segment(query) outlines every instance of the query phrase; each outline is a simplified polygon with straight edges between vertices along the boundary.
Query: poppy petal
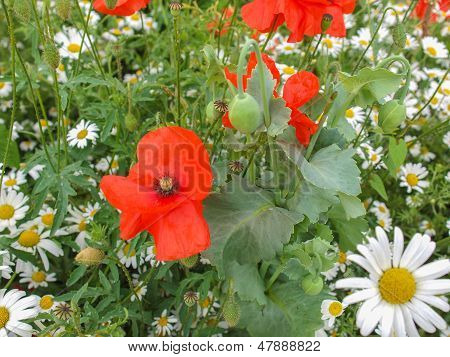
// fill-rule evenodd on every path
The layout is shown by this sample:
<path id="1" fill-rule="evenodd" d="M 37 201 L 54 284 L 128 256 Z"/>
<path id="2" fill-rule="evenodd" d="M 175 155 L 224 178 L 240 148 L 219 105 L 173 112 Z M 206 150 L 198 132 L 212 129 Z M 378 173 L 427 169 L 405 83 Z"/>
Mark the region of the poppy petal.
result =
<path id="1" fill-rule="evenodd" d="M 285 84 L 283 91 L 283 97 L 286 102 L 288 107 L 294 108 L 298 108 L 302 106 L 317 95 L 319 91 L 320 86 L 319 79 L 313 73 L 306 71 L 301 71 L 289 77 Z"/>
<path id="2" fill-rule="evenodd" d="M 120 16 L 129 16 L 133 14 L 143 8 L 146 7 L 150 0 L 118 0 L 116 5 L 113 9 L 109 9 L 106 5 L 105 0 L 95 0 L 93 7 L 97 11 L 104 14 Z"/>

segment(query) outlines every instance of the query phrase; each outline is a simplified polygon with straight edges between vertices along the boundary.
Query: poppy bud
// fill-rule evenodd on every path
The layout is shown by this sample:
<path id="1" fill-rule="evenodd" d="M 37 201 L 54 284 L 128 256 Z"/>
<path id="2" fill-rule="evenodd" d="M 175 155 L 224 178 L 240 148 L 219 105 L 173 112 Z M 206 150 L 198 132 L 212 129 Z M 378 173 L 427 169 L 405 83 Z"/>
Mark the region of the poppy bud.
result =
<path id="1" fill-rule="evenodd" d="M 170 10 L 172 15 L 175 17 L 175 16 L 179 16 L 181 9 L 182 11 L 183 6 L 182 4 L 176 1 L 172 1 L 169 5 Z"/>
<path id="2" fill-rule="evenodd" d="M 57 0 L 55 4 L 56 12 L 59 17 L 64 20 L 68 20 L 70 18 L 71 12 L 71 1 L 69 0 Z"/>
<path id="3" fill-rule="evenodd" d="M 87 266 L 92 266 L 99 265 L 103 260 L 105 256 L 104 252 L 98 249 L 90 247 L 87 247 L 79 252 L 76 256 L 75 259 L 76 262 Z"/>
<path id="4" fill-rule="evenodd" d="M 184 303 L 189 307 L 191 307 L 195 305 L 198 301 L 199 299 L 199 295 L 197 292 L 191 291 L 187 291 L 183 296 Z"/>
<path id="5" fill-rule="evenodd" d="M 401 49 L 405 48 L 406 42 L 406 34 L 404 26 L 401 22 L 398 22 L 392 29 L 392 35 L 394 43 L 397 47 Z"/>
<path id="6" fill-rule="evenodd" d="M 104 0 L 105 2 L 106 7 L 111 10 L 115 8 L 117 4 L 117 1 L 119 0 Z"/>
<path id="7" fill-rule="evenodd" d="M 382 105 L 380 109 L 379 114 L 378 124 L 382 129 L 384 133 L 391 133 L 399 127 L 401 123 L 405 121 L 406 117 L 406 106 L 403 104 L 399 104 L 398 100 L 394 99 Z"/>
<path id="8" fill-rule="evenodd" d="M 18 19 L 24 22 L 28 22 L 30 19 L 30 5 L 27 0 L 15 0 L 13 9 L 14 13 Z"/>
<path id="9" fill-rule="evenodd" d="M 208 122 L 212 122 L 217 118 L 220 113 L 217 112 L 214 107 L 214 102 L 212 101 L 210 102 L 209 102 L 206 108 L 206 118 Z"/>
<path id="10" fill-rule="evenodd" d="M 139 123 L 137 119 L 132 113 L 128 113 L 125 117 L 125 127 L 126 127 L 128 131 L 132 132 L 136 130 L 138 126 Z"/>
<path id="11" fill-rule="evenodd" d="M 255 98 L 248 94 L 247 92 L 242 95 L 236 95 L 232 101 L 230 105 L 229 117 L 230 121 L 234 128 L 243 133 L 248 134 L 252 133 L 257 129 L 263 124 L 263 116 L 260 109 L 259 105 Z"/>
<path id="12" fill-rule="evenodd" d="M 54 69 L 58 68 L 58 67 L 60 63 L 60 57 L 59 52 L 55 45 L 52 41 L 48 41 L 44 46 L 43 54 L 43 58 L 45 62 L 46 62 L 48 66 Z"/>
<path id="13" fill-rule="evenodd" d="M 243 163 L 238 160 L 233 160 L 228 163 L 228 168 L 232 174 L 239 174 L 244 170 L 244 166 Z"/>
<path id="14" fill-rule="evenodd" d="M 320 276 L 314 277 L 312 274 L 308 275 L 302 280 L 301 284 L 302 288 L 307 295 L 316 295 L 320 293 L 322 291 L 323 287 L 323 281 L 321 277 Z"/>
<path id="15" fill-rule="evenodd" d="M 194 255 L 189 257 L 180 259 L 180 263 L 189 269 L 193 267 L 197 264 L 198 260 L 198 255 Z"/>
<path id="16" fill-rule="evenodd" d="M 225 320 L 229 326 L 230 327 L 235 327 L 239 322 L 241 314 L 241 310 L 239 305 L 235 300 L 233 296 L 229 298 L 228 298 L 223 307 L 223 315 Z"/>
<path id="17" fill-rule="evenodd" d="M 323 33 L 325 33 L 329 28 L 330 27 L 333 20 L 333 16 L 330 14 L 324 14 L 322 18 L 321 27 L 322 34 Z"/>

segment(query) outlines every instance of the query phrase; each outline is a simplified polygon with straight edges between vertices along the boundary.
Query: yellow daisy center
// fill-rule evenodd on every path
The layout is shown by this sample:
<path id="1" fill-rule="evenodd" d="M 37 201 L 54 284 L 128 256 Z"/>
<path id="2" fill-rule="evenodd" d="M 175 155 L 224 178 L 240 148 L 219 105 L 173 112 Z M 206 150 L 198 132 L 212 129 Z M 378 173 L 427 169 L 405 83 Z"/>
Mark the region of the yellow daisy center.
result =
<path id="1" fill-rule="evenodd" d="M 361 44 L 363 46 L 367 46 L 368 45 L 368 41 L 363 39 L 361 39 L 360 41 L 359 39 L 359 44 Z"/>
<path id="2" fill-rule="evenodd" d="M 384 206 L 380 205 L 379 204 L 378 209 L 381 213 L 386 213 L 386 210 Z"/>
<path id="3" fill-rule="evenodd" d="M 77 138 L 81 140 L 85 138 L 86 138 L 87 134 L 88 136 L 88 131 L 87 129 L 84 129 L 80 130 L 77 134 Z"/>
<path id="4" fill-rule="evenodd" d="M 0 82 L 0 89 L 3 89 L 6 85 L 4 82 Z"/>
<path id="5" fill-rule="evenodd" d="M 355 115 L 354 111 L 351 109 L 347 109 L 345 113 L 345 116 L 350 119 L 353 119 Z"/>
<path id="6" fill-rule="evenodd" d="M 431 47 L 427 47 L 426 50 L 431 56 L 436 56 L 437 54 L 437 50 L 433 47 L 429 46 Z"/>
<path id="7" fill-rule="evenodd" d="M 383 219 L 379 219 L 378 224 L 380 226 L 383 228 L 385 227 L 385 221 Z"/>
<path id="8" fill-rule="evenodd" d="M 41 271 L 36 271 L 38 272 L 34 272 L 31 277 L 32 280 L 37 283 L 41 283 L 46 280 L 46 275 L 45 273 Z"/>
<path id="9" fill-rule="evenodd" d="M 407 269 L 403 268 L 392 268 L 384 272 L 378 283 L 380 293 L 383 299 L 388 302 L 392 304 L 403 304 L 407 302 L 415 295 L 416 289 L 416 283 L 413 276 Z"/>
<path id="10" fill-rule="evenodd" d="M 419 180 L 418 176 L 417 175 L 413 173 L 410 173 L 406 175 L 406 179 L 407 183 L 411 186 L 416 186 L 418 184 Z"/>
<path id="11" fill-rule="evenodd" d="M 7 220 L 7 219 L 11 219 L 14 215 L 15 211 L 14 207 L 8 204 L 4 204 L 0 205 L 0 219 Z"/>
<path id="12" fill-rule="evenodd" d="M 20 235 L 18 241 L 19 244 L 24 247 L 33 247 L 37 245 L 40 241 L 40 235 L 36 232 L 32 230 L 24 230 Z"/>
<path id="13" fill-rule="evenodd" d="M 67 47 L 68 51 L 72 53 L 76 53 L 80 52 L 81 46 L 78 44 L 74 43 L 70 43 Z"/>
<path id="14" fill-rule="evenodd" d="M 132 84 L 136 84 L 138 82 L 138 78 L 136 77 L 132 77 L 129 82 Z"/>
<path id="15" fill-rule="evenodd" d="M 52 213 L 45 213 L 41 218 L 42 223 L 47 226 L 51 226 L 53 224 L 54 218 L 54 214 Z"/>
<path id="16" fill-rule="evenodd" d="M 284 47 L 285 49 L 285 50 L 289 51 L 295 49 L 291 46 L 288 45 Z"/>
<path id="17" fill-rule="evenodd" d="M 64 64 L 60 63 L 58 67 L 58 68 L 60 71 L 64 71 L 65 69 L 65 68 Z"/>
<path id="18" fill-rule="evenodd" d="M 17 181 L 17 180 L 13 178 L 11 178 L 7 180 L 6 179 L 5 184 L 6 186 L 11 187 L 15 185 L 16 185 Z"/>
<path id="19" fill-rule="evenodd" d="M 41 119 L 40 122 L 42 127 L 47 127 L 48 123 L 47 120 L 43 119 Z"/>
<path id="20" fill-rule="evenodd" d="M 158 323 L 161 327 L 164 327 L 168 325 L 168 318 L 165 316 L 163 316 L 159 318 Z"/>
<path id="21" fill-rule="evenodd" d="M 44 310 L 48 310 L 53 306 L 54 302 L 53 298 L 49 295 L 45 295 L 40 299 L 39 306 Z"/>
<path id="22" fill-rule="evenodd" d="M 340 251 L 339 254 L 338 261 L 340 264 L 344 264 L 346 262 L 347 258 L 347 256 L 345 252 Z"/>
<path id="23" fill-rule="evenodd" d="M 283 70 L 283 72 L 286 74 L 290 75 L 295 74 L 295 69 L 292 67 L 287 66 L 287 68 L 286 66 Z"/>
<path id="24" fill-rule="evenodd" d="M 331 315 L 335 317 L 340 315 L 342 312 L 343 311 L 343 307 L 341 303 L 337 301 L 334 301 L 329 305 L 328 310 Z"/>
<path id="25" fill-rule="evenodd" d="M 331 49 L 333 46 L 333 42 L 329 39 L 327 38 L 323 40 L 323 43 L 328 47 L 326 48 Z"/>
<path id="26" fill-rule="evenodd" d="M 113 169 L 117 169 L 119 166 L 119 162 L 116 160 L 114 160 L 111 164 L 111 168 Z"/>
<path id="27" fill-rule="evenodd" d="M 206 298 L 200 302 L 200 306 L 203 308 L 208 308 L 210 306 L 211 302 L 210 298 L 208 297 Z"/>
<path id="28" fill-rule="evenodd" d="M 124 255 L 130 257 L 132 257 L 136 255 L 136 252 L 133 248 L 130 252 L 131 245 L 128 244 L 124 246 L 123 251 Z"/>
<path id="29" fill-rule="evenodd" d="M 86 224 L 85 220 L 82 220 L 78 225 L 78 230 L 81 232 L 86 230 Z"/>
<path id="30" fill-rule="evenodd" d="M 10 316 L 9 312 L 7 308 L 3 306 L 0 306 L 0 329 L 4 328 L 5 327 L 9 320 Z"/>
<path id="31" fill-rule="evenodd" d="M 131 17 L 132 20 L 137 21 L 139 20 L 139 15 L 137 14 L 133 14 Z"/>
<path id="32" fill-rule="evenodd" d="M 374 153 L 374 154 L 371 155 L 370 160 L 374 162 L 377 161 L 378 157 L 378 155 Z"/>

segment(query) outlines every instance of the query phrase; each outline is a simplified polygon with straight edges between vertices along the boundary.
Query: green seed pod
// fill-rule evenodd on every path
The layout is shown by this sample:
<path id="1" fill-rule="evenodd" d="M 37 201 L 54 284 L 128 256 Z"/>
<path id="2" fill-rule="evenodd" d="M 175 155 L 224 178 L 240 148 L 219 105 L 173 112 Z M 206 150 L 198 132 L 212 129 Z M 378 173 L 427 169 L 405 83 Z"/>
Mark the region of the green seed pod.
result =
<path id="1" fill-rule="evenodd" d="M 323 287 L 323 281 L 321 277 L 319 276 L 315 277 L 312 275 L 308 275 L 302 280 L 301 284 L 302 288 L 308 296 L 309 295 L 316 295 L 320 293 L 322 291 Z"/>
<path id="2" fill-rule="evenodd" d="M 324 14 L 322 18 L 321 26 L 321 30 L 323 34 L 324 33 L 328 30 L 331 25 L 333 20 L 333 16 L 330 14 Z"/>
<path id="3" fill-rule="evenodd" d="M 184 303 L 189 307 L 191 307 L 195 305 L 198 301 L 199 299 L 199 295 L 197 292 L 191 291 L 187 291 L 183 296 Z"/>
<path id="4" fill-rule="evenodd" d="M 128 131 L 132 132 L 136 130 L 138 126 L 139 122 L 137 118 L 132 113 L 128 113 L 125 117 L 125 127 L 126 127 Z"/>
<path id="5" fill-rule="evenodd" d="M 182 4 L 176 1 L 172 1 L 169 5 L 169 8 L 171 13 L 173 17 L 179 16 L 181 9 L 182 11 L 183 6 Z"/>
<path id="6" fill-rule="evenodd" d="M 186 267 L 190 269 L 191 268 L 192 268 L 197 264 L 198 260 L 198 255 L 194 255 L 189 257 L 181 259 L 180 258 L 180 263 Z"/>
<path id="7" fill-rule="evenodd" d="M 406 39 L 406 34 L 404 26 L 401 22 L 398 22 L 392 29 L 392 35 L 394 43 L 398 48 L 403 49 L 405 48 L 407 37 Z"/>
<path id="8" fill-rule="evenodd" d="M 206 118 L 208 122 L 213 122 L 216 118 L 216 112 L 214 108 L 214 102 L 212 101 L 210 102 L 209 102 L 206 108 Z"/>
<path id="9" fill-rule="evenodd" d="M 378 125 L 382 128 L 383 132 L 387 134 L 391 133 L 397 129 L 400 125 L 400 124 L 406 120 L 406 107 L 404 104 L 400 104 L 398 100 L 394 99 L 382 105 L 379 112 L 379 116 Z"/>
<path id="10" fill-rule="evenodd" d="M 223 315 L 225 320 L 229 326 L 230 327 L 234 327 L 238 324 L 240 320 L 241 312 L 240 306 L 235 300 L 233 296 L 229 298 L 228 298 L 223 307 Z"/>
<path id="11" fill-rule="evenodd" d="M 95 266 L 100 264 L 103 260 L 105 256 L 104 252 L 98 249 L 90 247 L 87 247 L 79 252 L 75 257 L 75 261 L 81 264 L 88 266 Z"/>
<path id="12" fill-rule="evenodd" d="M 118 0 L 105 0 L 105 4 L 107 8 L 111 10 L 115 8 L 117 4 Z"/>
<path id="13" fill-rule="evenodd" d="M 48 41 L 44 46 L 43 54 L 43 58 L 44 60 L 48 65 L 50 67 L 54 69 L 58 68 L 58 67 L 60 63 L 60 57 L 59 52 L 55 45 L 52 41 Z"/>
<path id="14" fill-rule="evenodd" d="M 239 95 L 235 96 L 230 105 L 230 109 L 229 114 L 230 121 L 234 128 L 243 133 L 248 134 L 252 133 L 260 127 L 263 123 L 263 116 L 258 103 L 250 94 L 244 93 L 243 97 Z"/>
<path id="15" fill-rule="evenodd" d="M 69 0 L 56 0 L 55 6 L 56 12 L 59 17 L 64 20 L 68 20 L 70 17 L 72 8 L 71 1 Z"/>
<path id="16" fill-rule="evenodd" d="M 31 14 L 30 11 L 30 5 L 28 0 L 16 0 L 14 3 L 13 9 L 14 13 L 18 19 L 24 22 L 29 22 Z"/>

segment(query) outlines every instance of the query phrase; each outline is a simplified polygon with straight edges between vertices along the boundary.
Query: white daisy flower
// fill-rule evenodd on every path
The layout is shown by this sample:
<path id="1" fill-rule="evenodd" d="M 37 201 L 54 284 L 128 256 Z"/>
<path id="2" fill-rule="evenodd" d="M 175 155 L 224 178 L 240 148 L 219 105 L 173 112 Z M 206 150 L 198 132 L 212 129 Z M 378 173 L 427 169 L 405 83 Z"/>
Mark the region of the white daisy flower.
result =
<path id="1" fill-rule="evenodd" d="M 54 296 L 52 295 L 45 295 L 41 297 L 37 296 L 37 309 L 38 307 L 40 313 L 47 313 L 52 311 L 57 305 L 57 304 L 54 300 Z"/>
<path id="2" fill-rule="evenodd" d="M 411 36 L 410 34 L 406 34 L 406 38 L 405 49 L 410 50 L 414 50 L 418 48 L 419 46 L 419 44 L 415 37 Z"/>
<path id="3" fill-rule="evenodd" d="M 136 251 L 135 249 L 131 249 L 131 244 L 127 243 L 126 242 L 118 252 L 118 257 L 121 263 L 124 264 L 128 269 L 131 265 L 135 270 L 138 266 L 137 262 Z"/>
<path id="4" fill-rule="evenodd" d="M 35 141 L 31 140 L 24 140 L 20 142 L 19 147 L 21 150 L 26 152 L 31 151 L 35 148 L 37 144 Z"/>
<path id="5" fill-rule="evenodd" d="M 11 244 L 13 248 L 34 254 L 38 253 L 42 260 L 45 270 L 49 270 L 49 261 L 47 256 L 47 252 L 56 257 L 63 256 L 63 251 L 60 246 L 50 239 L 50 231 L 48 230 L 44 231 L 44 227 L 37 225 L 32 221 L 30 221 L 21 225 L 18 229 L 11 232 L 13 238 L 17 237 L 17 240 Z M 66 232 L 59 230 L 54 234 L 57 236 Z"/>
<path id="6" fill-rule="evenodd" d="M 74 147 L 83 148 L 88 145 L 88 140 L 95 144 L 98 137 L 97 131 L 98 133 L 99 129 L 97 125 L 83 119 L 76 126 L 76 127 L 70 130 L 67 136 L 68 141 L 70 146 Z"/>
<path id="7" fill-rule="evenodd" d="M 48 282 L 52 282 L 56 281 L 56 273 L 48 273 L 38 268 L 31 265 L 31 264 L 27 266 L 24 272 L 20 274 L 21 279 L 18 281 L 21 283 L 28 283 L 28 289 L 35 289 L 41 287 L 48 287 Z"/>
<path id="8" fill-rule="evenodd" d="M 0 233 L 6 228 L 14 228 L 17 222 L 25 217 L 26 212 L 28 211 L 29 207 L 26 203 L 29 198 L 22 193 L 17 193 L 16 191 L 12 191 L 8 192 L 2 191 L 0 194 Z"/>
<path id="9" fill-rule="evenodd" d="M 173 326 L 177 321 L 176 317 L 173 315 L 167 316 L 167 310 L 165 309 L 162 313 L 160 317 L 156 317 L 155 316 L 153 324 L 151 325 L 156 327 L 156 332 L 159 337 L 168 336 L 170 335 L 174 327 Z"/>
<path id="10" fill-rule="evenodd" d="M 342 303 L 349 304 L 363 302 L 356 315 L 356 324 L 363 336 L 369 336 L 376 327 L 380 326 L 381 336 L 419 336 L 416 324 L 429 333 L 433 333 L 438 329 L 444 330 L 447 326 L 446 321 L 429 306 L 448 312 L 450 308 L 448 302 L 438 296 L 450 292 L 450 280 L 437 278 L 450 273 L 450 259 L 444 259 L 423 265 L 434 252 L 436 245 L 427 235 L 415 234 L 405 250 L 403 234 L 399 228 L 395 227 L 394 242 L 392 248 L 386 233 L 378 226 L 376 230 L 377 239 L 371 237 L 367 245 L 359 244 L 357 248 L 360 254 L 354 254 L 347 258 L 359 265 L 369 273 L 369 277 L 364 278 L 358 277 L 342 279 L 336 282 L 336 289 L 361 289 L 345 297 Z"/>
<path id="11" fill-rule="evenodd" d="M 448 56 L 448 51 L 444 44 L 440 42 L 437 38 L 431 36 L 427 36 L 422 39 L 422 46 L 425 54 L 430 57 L 435 58 L 447 58 Z"/>
<path id="12" fill-rule="evenodd" d="M 209 291 L 206 297 L 202 300 L 198 301 L 197 310 L 197 316 L 200 317 L 204 317 L 208 315 L 208 313 L 214 313 L 216 309 L 220 308 L 220 304 L 219 304 L 211 291 Z"/>
<path id="13" fill-rule="evenodd" d="M 342 49 L 343 45 L 343 40 L 344 39 L 335 37 L 329 36 L 324 36 L 319 47 L 320 52 L 325 54 L 329 54 L 334 57 L 338 56 Z"/>
<path id="14" fill-rule="evenodd" d="M 356 124 L 364 122 L 366 116 L 365 112 L 362 108 L 358 107 L 354 107 L 347 109 L 345 112 L 345 117 L 348 122 L 355 128 Z"/>
<path id="15" fill-rule="evenodd" d="M 88 202 L 87 206 L 82 208 L 83 214 L 85 216 L 88 221 L 93 220 L 93 219 L 95 215 L 100 209 L 100 204 L 97 202 L 93 204 L 90 202 Z"/>
<path id="16" fill-rule="evenodd" d="M 150 245 L 152 246 L 147 247 L 145 251 L 142 253 L 144 261 L 146 262 L 150 262 L 150 266 L 153 267 L 158 267 L 159 265 L 163 265 L 166 263 L 165 262 L 157 260 L 156 257 L 156 246 L 154 245 Z"/>
<path id="17" fill-rule="evenodd" d="M 419 191 L 417 192 L 423 193 L 423 189 L 429 187 L 429 181 L 422 180 L 428 175 L 427 169 L 420 164 L 407 163 L 407 164 L 401 167 L 400 182 L 400 187 L 406 187 L 409 194 L 414 190 Z"/>
<path id="18" fill-rule="evenodd" d="M 287 42 L 284 42 L 277 45 L 275 50 L 280 54 L 290 55 L 291 54 L 296 54 L 300 53 L 299 49 L 297 48 L 296 48 L 295 44 Z"/>
<path id="19" fill-rule="evenodd" d="M 60 63 L 58 67 L 56 69 L 56 73 L 58 81 L 58 82 L 62 83 L 66 83 L 68 80 L 68 78 L 65 69 L 65 65 L 62 63 Z"/>
<path id="20" fill-rule="evenodd" d="M 375 201 L 374 200 L 373 205 L 370 209 L 370 212 L 374 213 L 377 217 L 382 217 L 389 216 L 390 214 L 390 212 L 388 208 L 385 203 L 379 201 Z"/>
<path id="21" fill-rule="evenodd" d="M 20 185 L 21 185 L 27 182 L 25 176 L 25 174 L 20 170 L 12 170 L 6 175 L 4 175 L 3 180 L 3 188 L 5 188 L 7 192 L 8 191 L 16 190 L 16 191 L 20 190 Z"/>
<path id="22" fill-rule="evenodd" d="M 33 329 L 31 325 L 22 322 L 22 320 L 30 319 L 36 317 L 38 313 L 38 309 L 36 307 L 36 300 L 34 296 L 25 297 L 26 293 L 25 292 L 14 289 L 7 292 L 6 289 L 0 289 L 0 337 L 7 337 L 10 333 L 24 337 L 30 337 L 33 331 Z"/>
<path id="23" fill-rule="evenodd" d="M 77 233 L 75 240 L 76 244 L 81 248 L 79 249 L 83 249 L 87 246 L 86 239 L 89 235 L 86 229 L 87 227 L 88 221 L 83 212 L 74 207 L 69 206 L 68 211 L 70 216 L 65 219 L 70 224 L 67 228 L 68 233 L 72 234 Z"/>
<path id="24" fill-rule="evenodd" d="M 421 146 L 420 151 L 420 156 L 424 161 L 429 162 L 435 159 L 436 158 L 436 154 L 435 154 L 429 150 L 427 146 Z"/>
<path id="25" fill-rule="evenodd" d="M 39 121 L 41 125 L 43 133 L 44 132 L 50 127 L 53 126 L 53 123 L 45 119 L 40 119 Z M 40 130 L 39 125 L 37 122 L 33 125 L 33 129 L 36 134 L 36 136 L 40 137 Z"/>
<path id="26" fill-rule="evenodd" d="M 54 38 L 55 42 L 61 46 L 60 51 L 60 55 L 65 58 L 78 59 L 79 53 L 85 52 L 88 48 L 88 41 L 84 41 L 83 46 L 82 45 L 82 37 L 80 33 L 74 28 L 63 29 L 63 32 L 57 33 Z"/>
<path id="27" fill-rule="evenodd" d="M 52 227 L 56 212 L 54 209 L 47 205 L 44 205 L 39 212 L 39 217 L 37 217 L 35 221 L 37 225 L 41 225 L 45 228 L 51 229 L 50 228 Z"/>
<path id="28" fill-rule="evenodd" d="M 297 71 L 293 66 L 289 66 L 284 64 L 276 64 L 276 66 L 279 71 L 281 75 L 281 78 L 283 82 L 286 82 L 289 77 L 297 73 Z"/>
<path id="29" fill-rule="evenodd" d="M 389 232 L 392 228 L 392 219 L 390 216 L 386 215 L 387 216 L 381 216 L 377 217 L 377 224 L 381 227 L 386 231 Z"/>
<path id="30" fill-rule="evenodd" d="M 418 195 L 410 195 L 406 197 L 406 202 L 409 207 L 419 207 L 421 206 L 423 202 L 422 198 Z"/>
<path id="31" fill-rule="evenodd" d="M 103 172 L 107 172 L 108 170 L 112 173 L 116 173 L 118 171 L 119 167 L 119 157 L 115 154 L 114 157 L 108 156 L 100 159 L 98 163 L 96 164 L 95 168 L 99 171 Z"/>
<path id="32" fill-rule="evenodd" d="M 0 277 L 4 278 L 5 279 L 10 279 L 12 270 L 9 265 L 11 265 L 11 263 L 9 259 L 9 253 L 6 251 L 0 251 Z"/>
<path id="33" fill-rule="evenodd" d="M 9 96 L 9 95 L 12 91 L 12 86 L 10 82 L 6 82 L 0 81 L 0 97 L 5 97 Z"/>
<path id="34" fill-rule="evenodd" d="M 366 144 L 361 144 L 361 145 L 357 150 L 358 155 L 363 159 L 362 167 L 363 169 L 367 169 L 372 166 L 376 169 L 379 169 L 386 166 L 384 164 L 381 160 L 382 156 L 383 147 L 379 147 L 375 149 L 373 149 L 370 145 Z"/>
<path id="35" fill-rule="evenodd" d="M 141 284 L 144 283 L 136 279 L 133 279 L 133 282 L 135 294 L 132 295 L 130 299 L 132 302 L 136 300 L 136 296 L 137 294 L 137 298 L 141 301 L 144 296 L 146 295 L 147 291 L 147 286 Z"/>
<path id="36" fill-rule="evenodd" d="M 342 315 L 345 309 L 345 305 L 338 301 L 326 299 L 322 302 L 321 306 L 322 320 L 326 321 L 328 327 L 331 328 L 333 327 L 335 322 L 336 318 Z"/>
<path id="37" fill-rule="evenodd" d="M 32 168 L 29 171 L 28 169 L 28 174 L 35 180 L 36 180 L 40 177 L 40 173 L 44 170 L 45 166 L 46 165 L 37 164 L 39 165 L 36 165 Z"/>
<path id="38" fill-rule="evenodd" d="M 436 233 L 435 229 L 434 229 L 431 221 L 427 220 L 422 220 L 420 224 L 420 230 L 424 232 L 424 234 L 429 235 L 427 236 L 433 237 L 437 234 Z"/>
<path id="39" fill-rule="evenodd" d="M 158 26 L 157 22 L 155 22 L 153 18 L 148 16 L 149 17 L 145 17 L 144 22 L 144 28 L 147 32 L 148 31 L 154 30 L 158 28 Z"/>

